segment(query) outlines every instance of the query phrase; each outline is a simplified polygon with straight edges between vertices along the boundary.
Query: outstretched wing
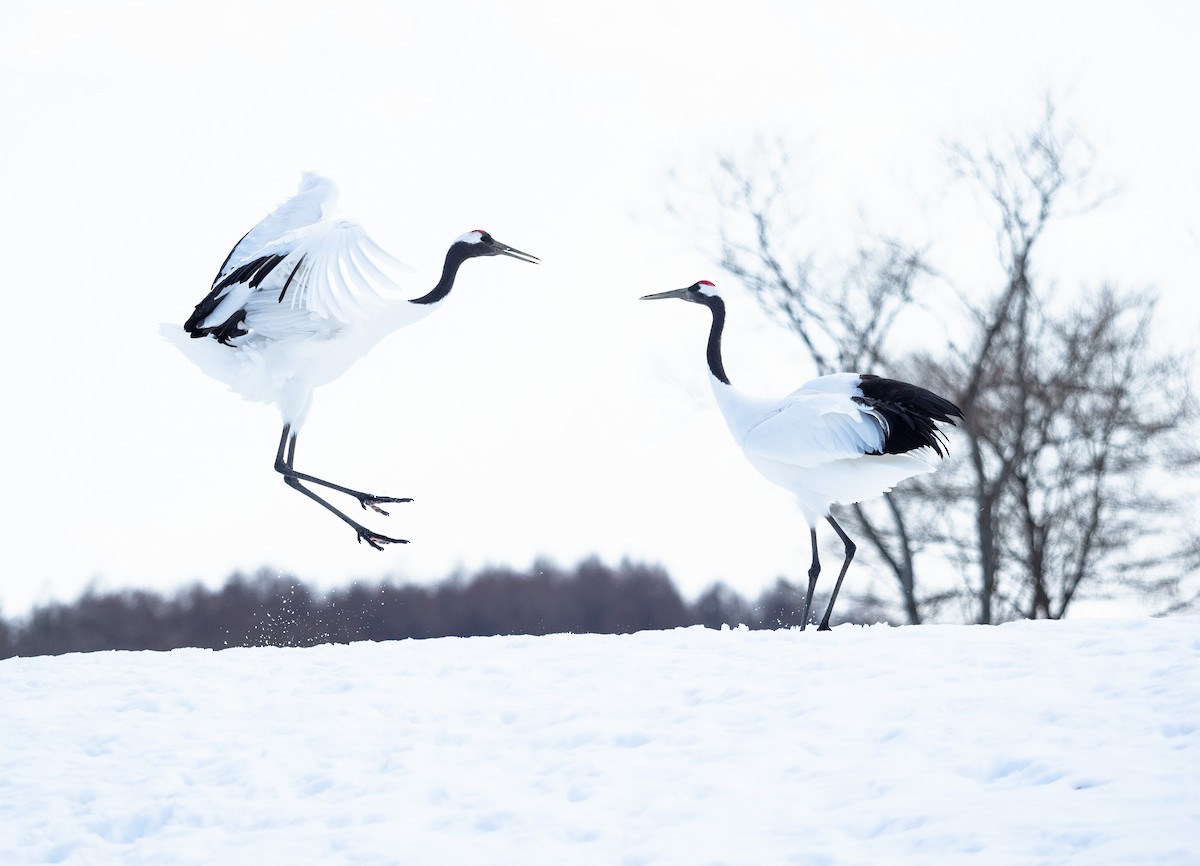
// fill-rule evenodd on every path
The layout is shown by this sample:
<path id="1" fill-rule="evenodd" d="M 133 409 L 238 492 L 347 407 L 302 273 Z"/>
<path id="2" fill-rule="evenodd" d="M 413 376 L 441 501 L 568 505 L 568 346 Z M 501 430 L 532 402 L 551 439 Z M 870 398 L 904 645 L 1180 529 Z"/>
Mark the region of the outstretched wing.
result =
<path id="1" fill-rule="evenodd" d="M 306 338 L 369 316 L 379 303 L 398 297 L 396 275 L 408 269 L 376 245 L 355 221 L 328 219 L 337 191 L 331 182 L 314 174 L 305 174 L 299 193 L 258 224 L 235 246 L 220 269 L 210 291 L 183 327 L 193 337 L 211 336 L 225 344 L 254 332 L 270 339 Z"/>

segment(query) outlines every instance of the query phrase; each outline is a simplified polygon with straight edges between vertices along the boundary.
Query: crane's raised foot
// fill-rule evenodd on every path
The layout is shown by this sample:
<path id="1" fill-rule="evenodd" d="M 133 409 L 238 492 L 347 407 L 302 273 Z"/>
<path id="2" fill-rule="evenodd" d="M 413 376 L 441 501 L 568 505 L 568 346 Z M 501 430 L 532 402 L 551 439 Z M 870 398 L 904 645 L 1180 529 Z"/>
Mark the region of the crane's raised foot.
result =
<path id="1" fill-rule="evenodd" d="M 364 527 L 356 525 L 357 537 L 360 544 L 364 541 L 377 550 L 382 551 L 385 544 L 406 544 L 410 542 L 405 539 L 392 538 L 369 530 Z"/>
<path id="2" fill-rule="evenodd" d="M 385 516 L 389 516 L 389 512 L 380 507 L 381 504 L 388 503 L 403 503 L 412 502 L 413 498 L 402 498 L 372 495 L 368 494 L 359 494 L 356 497 L 364 510 L 371 509 Z"/>

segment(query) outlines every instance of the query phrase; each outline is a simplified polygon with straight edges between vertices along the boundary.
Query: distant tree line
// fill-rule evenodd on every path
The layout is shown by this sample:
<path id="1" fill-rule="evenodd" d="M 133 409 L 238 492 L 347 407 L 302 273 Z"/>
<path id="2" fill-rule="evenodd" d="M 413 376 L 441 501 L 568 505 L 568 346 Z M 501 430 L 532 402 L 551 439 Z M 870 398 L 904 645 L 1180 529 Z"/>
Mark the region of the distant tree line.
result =
<path id="1" fill-rule="evenodd" d="M 625 561 L 613 569 L 593 557 L 566 571 L 548 563 L 537 563 L 525 573 L 506 568 L 487 568 L 466 579 L 458 575 L 431 586 L 357 583 L 328 592 L 315 590 L 293 577 L 261 571 L 252 576 L 236 574 L 217 590 L 195 585 L 168 595 L 146 590 L 86 591 L 77 601 L 42 604 L 23 617 L 0 621 L 0 658 L 112 650 L 167 650 L 185 647 L 220 649 L 238 646 L 293 646 L 454 636 L 539 635 L 554 633 L 624 633 L 698 625 L 714 628 L 743 625 L 757 630 L 799 626 L 798 588 L 781 579 L 751 604 L 722 583 L 715 585 L 690 604 L 683 599 L 663 568 Z M 882 622 L 881 608 L 868 602 L 848 603 L 838 622 Z"/>

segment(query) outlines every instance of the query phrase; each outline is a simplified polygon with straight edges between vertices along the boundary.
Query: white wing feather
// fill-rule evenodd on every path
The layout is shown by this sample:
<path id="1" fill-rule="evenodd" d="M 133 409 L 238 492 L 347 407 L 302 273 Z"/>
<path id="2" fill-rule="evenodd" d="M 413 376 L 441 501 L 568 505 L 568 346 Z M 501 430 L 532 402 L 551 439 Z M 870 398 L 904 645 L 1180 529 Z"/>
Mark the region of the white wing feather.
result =
<path id="1" fill-rule="evenodd" d="M 343 326 L 366 321 L 387 305 L 404 299 L 396 278 L 407 268 L 372 241 L 359 224 L 350 220 L 324 221 L 290 233 L 258 249 L 249 260 L 280 255 L 285 257 L 255 288 L 243 282 L 231 287 L 209 320 L 219 323 L 244 306 L 246 312 L 245 325 L 250 340 L 256 334 L 273 339 L 306 339 L 322 333 L 331 334 Z"/>
<path id="2" fill-rule="evenodd" d="M 218 282 L 235 269 L 261 256 L 264 248 L 286 235 L 332 217 L 336 209 L 338 190 L 334 182 L 313 172 L 305 172 L 302 177 L 298 193 L 281 204 L 270 214 L 248 232 L 229 254 L 214 282 Z"/>
<path id="3" fill-rule="evenodd" d="M 369 320 L 382 306 L 402 299 L 398 277 L 410 269 L 378 246 L 355 221 L 330 219 L 338 196 L 335 183 L 314 173 L 305 173 L 297 194 L 282 204 L 246 234 L 230 253 L 213 283 L 216 305 L 199 324 L 201 328 L 218 327 L 245 308 L 244 327 L 249 333 L 235 339 L 242 343 L 256 336 L 272 339 L 306 339 L 323 334 L 332 335 L 344 326 Z M 254 263 L 279 258 L 266 276 L 247 274 L 245 278 L 220 286 L 239 270 L 256 271 Z"/>
<path id="4" fill-rule="evenodd" d="M 883 450 L 884 430 L 881 421 L 868 409 L 853 403 L 843 394 L 805 392 L 802 388 L 779 403 L 775 412 L 762 419 L 745 433 L 742 444 L 748 455 L 797 466 L 814 467 L 836 460 L 851 458 Z"/>
<path id="5" fill-rule="evenodd" d="M 290 247 L 288 258 L 261 286 L 266 287 L 268 282 L 277 284 L 277 294 L 296 270 L 281 306 L 304 309 L 322 318 L 348 323 L 362 320 L 379 306 L 403 298 L 397 278 L 409 269 L 378 246 L 357 223 L 350 220 L 337 220 L 311 226 L 303 232 L 303 237 L 287 237 L 280 239 L 277 250 L 268 245 L 261 254 L 277 254 Z"/>

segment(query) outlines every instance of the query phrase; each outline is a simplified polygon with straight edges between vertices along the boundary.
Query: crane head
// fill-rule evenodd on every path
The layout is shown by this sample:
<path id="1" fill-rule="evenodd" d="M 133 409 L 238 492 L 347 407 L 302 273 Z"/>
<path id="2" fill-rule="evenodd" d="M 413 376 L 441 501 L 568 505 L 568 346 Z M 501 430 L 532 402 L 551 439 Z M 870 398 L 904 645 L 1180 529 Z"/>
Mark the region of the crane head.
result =
<path id="1" fill-rule="evenodd" d="M 676 298 L 695 303 L 705 303 L 707 298 L 719 297 L 715 284 L 707 280 L 701 280 L 688 287 L 643 296 L 639 299 L 646 300 Z"/>
<path id="2" fill-rule="evenodd" d="M 468 257 L 503 255 L 509 256 L 531 263 L 539 263 L 538 257 L 521 251 L 495 240 L 488 232 L 481 230 L 474 230 L 463 235 L 456 239 L 454 246 L 462 245 L 462 251 Z"/>

